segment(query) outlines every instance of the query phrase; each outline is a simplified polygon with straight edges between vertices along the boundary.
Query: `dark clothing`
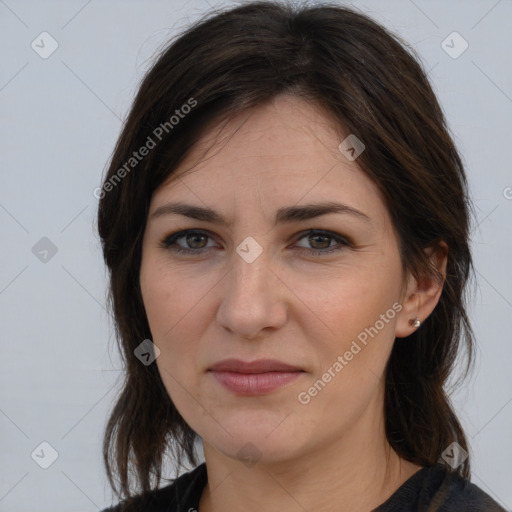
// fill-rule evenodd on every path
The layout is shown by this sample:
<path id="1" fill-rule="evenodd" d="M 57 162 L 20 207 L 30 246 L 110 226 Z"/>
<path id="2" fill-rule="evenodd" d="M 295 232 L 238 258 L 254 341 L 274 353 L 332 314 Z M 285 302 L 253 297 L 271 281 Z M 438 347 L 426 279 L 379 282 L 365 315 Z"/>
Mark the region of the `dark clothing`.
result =
<path id="1" fill-rule="evenodd" d="M 459 475 L 448 472 L 444 465 L 436 465 L 422 468 L 399 487 L 392 496 L 371 512 L 507 512 L 496 503 L 491 497 L 478 487 Z M 202 463 L 193 470 L 180 476 L 174 482 L 143 497 L 137 495 L 130 510 L 140 512 L 197 512 L 202 491 L 207 483 L 206 463 Z M 124 512 L 119 503 L 117 506 L 105 509 L 101 512 Z"/>

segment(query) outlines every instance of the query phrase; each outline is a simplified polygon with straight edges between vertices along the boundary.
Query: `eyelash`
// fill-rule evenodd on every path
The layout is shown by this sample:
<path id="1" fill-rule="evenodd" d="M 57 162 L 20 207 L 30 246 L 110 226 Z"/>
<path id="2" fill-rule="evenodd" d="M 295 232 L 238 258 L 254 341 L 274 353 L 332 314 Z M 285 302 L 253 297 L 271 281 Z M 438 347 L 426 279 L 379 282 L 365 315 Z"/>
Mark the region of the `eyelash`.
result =
<path id="1" fill-rule="evenodd" d="M 197 234 L 204 235 L 211 239 L 210 235 L 206 231 L 190 229 L 191 230 L 183 230 L 172 234 L 166 237 L 161 243 L 161 247 L 165 249 L 171 250 L 177 253 L 189 255 L 198 255 L 211 248 L 189 249 L 178 246 L 175 242 L 190 234 Z M 335 233 L 330 231 L 312 229 L 302 233 L 297 242 L 308 236 L 321 234 L 320 235 L 332 238 L 339 244 L 322 250 L 318 249 L 309 249 L 301 247 L 297 249 L 308 252 L 309 254 L 321 256 L 339 251 L 351 245 L 346 239 Z"/>

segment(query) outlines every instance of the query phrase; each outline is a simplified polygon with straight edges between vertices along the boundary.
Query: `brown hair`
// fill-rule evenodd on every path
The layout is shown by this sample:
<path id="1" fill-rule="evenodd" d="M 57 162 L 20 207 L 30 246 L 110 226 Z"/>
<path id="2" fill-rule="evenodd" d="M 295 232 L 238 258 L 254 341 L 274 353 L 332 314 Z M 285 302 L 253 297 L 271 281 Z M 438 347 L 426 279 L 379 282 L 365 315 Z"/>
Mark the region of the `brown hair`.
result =
<path id="1" fill-rule="evenodd" d="M 444 388 L 463 343 L 467 350 L 466 376 L 473 357 L 473 334 L 466 311 L 466 285 L 473 272 L 469 241 L 471 204 L 463 165 L 447 127 L 445 118 L 416 53 L 407 44 L 362 13 L 334 4 L 308 6 L 260 1 L 205 15 L 168 45 L 144 77 L 116 145 L 100 195 L 98 226 L 110 279 L 110 303 L 115 320 L 117 337 L 125 366 L 125 382 L 106 426 L 103 451 L 109 482 L 119 496 L 113 476 L 117 473 L 122 494 L 130 496 L 129 469 L 136 469 L 137 493 L 151 490 L 153 473 L 159 486 L 165 450 L 170 451 L 179 465 L 185 456 L 191 464 L 198 464 L 194 450 L 195 433 L 185 422 L 169 398 L 155 363 L 145 367 L 134 355 L 134 349 L 151 335 L 140 291 L 141 243 L 152 193 L 171 174 L 211 124 L 267 102 L 279 94 L 291 94 L 324 108 L 340 127 L 357 136 L 367 147 L 356 162 L 383 192 L 399 239 L 403 268 L 418 276 L 435 273 L 423 250 L 443 240 L 448 246 L 447 274 L 439 303 L 423 325 L 406 339 L 396 339 L 386 371 L 385 398 L 386 435 L 391 446 L 402 458 L 423 466 L 437 463 L 444 449 L 455 440 L 468 452 L 467 440 Z M 456 471 L 469 478 L 469 458 Z M 140 159 L 133 156 L 143 146 L 152 148 Z"/>

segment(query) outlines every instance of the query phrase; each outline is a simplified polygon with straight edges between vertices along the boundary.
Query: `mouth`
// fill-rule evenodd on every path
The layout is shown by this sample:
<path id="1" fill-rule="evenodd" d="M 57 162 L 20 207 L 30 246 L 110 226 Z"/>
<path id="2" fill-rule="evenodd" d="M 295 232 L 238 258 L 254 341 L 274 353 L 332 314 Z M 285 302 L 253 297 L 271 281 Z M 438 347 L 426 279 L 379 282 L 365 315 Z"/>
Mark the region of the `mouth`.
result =
<path id="1" fill-rule="evenodd" d="M 300 377 L 305 372 L 301 368 L 287 364 L 277 360 L 263 359 L 249 362 L 233 359 L 228 359 L 219 362 L 210 367 L 208 371 L 224 388 L 238 395 L 250 396 L 266 394 L 281 388 Z"/>

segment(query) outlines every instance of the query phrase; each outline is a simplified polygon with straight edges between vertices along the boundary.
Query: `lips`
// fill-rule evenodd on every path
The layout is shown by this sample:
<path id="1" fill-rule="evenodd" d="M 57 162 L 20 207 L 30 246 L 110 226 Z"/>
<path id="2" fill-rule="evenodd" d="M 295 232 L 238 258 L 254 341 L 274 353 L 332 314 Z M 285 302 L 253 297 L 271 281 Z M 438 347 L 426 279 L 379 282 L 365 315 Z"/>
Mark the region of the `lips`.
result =
<path id="1" fill-rule="evenodd" d="M 267 394 L 280 388 L 291 382 L 301 376 L 304 371 L 298 367 L 287 364 L 277 360 L 265 359 L 249 362 L 233 359 L 228 359 L 219 362 L 210 367 L 208 371 L 216 380 L 220 384 L 226 389 L 238 395 L 243 395 L 247 396 Z"/>
<path id="2" fill-rule="evenodd" d="M 227 359 L 214 364 L 210 369 L 211 371 L 226 372 L 253 374 L 272 372 L 298 372 L 302 371 L 300 368 L 287 364 L 277 360 L 267 359 L 263 359 L 250 362 L 246 362 L 235 359 Z"/>

